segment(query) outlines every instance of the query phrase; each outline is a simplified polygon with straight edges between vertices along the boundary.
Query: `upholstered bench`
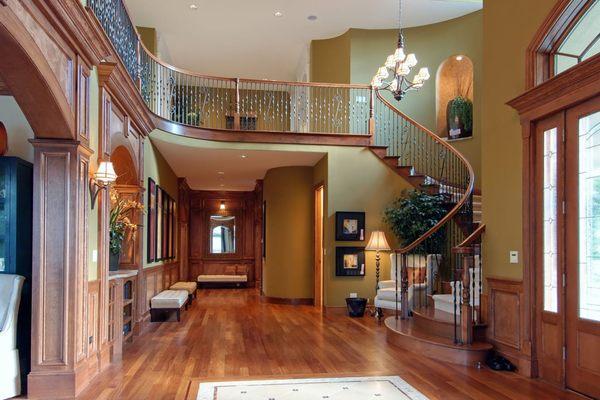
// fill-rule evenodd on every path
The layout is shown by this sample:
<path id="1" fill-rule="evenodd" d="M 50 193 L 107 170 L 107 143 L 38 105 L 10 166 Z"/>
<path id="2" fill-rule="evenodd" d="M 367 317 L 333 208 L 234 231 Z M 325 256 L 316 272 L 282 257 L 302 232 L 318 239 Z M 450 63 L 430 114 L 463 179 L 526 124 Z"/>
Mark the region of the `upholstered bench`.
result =
<path id="1" fill-rule="evenodd" d="M 172 321 L 175 314 L 176 317 L 176 321 L 180 322 L 180 313 L 182 308 L 187 309 L 189 294 L 187 290 L 165 290 L 152 298 L 150 302 L 151 310 L 150 308 L 151 322 L 159 322 Z"/>
<path id="2" fill-rule="evenodd" d="M 195 282 L 177 282 L 170 287 L 170 290 L 184 290 L 188 292 L 188 299 L 190 303 L 192 302 L 194 298 L 196 298 L 197 283 Z"/>

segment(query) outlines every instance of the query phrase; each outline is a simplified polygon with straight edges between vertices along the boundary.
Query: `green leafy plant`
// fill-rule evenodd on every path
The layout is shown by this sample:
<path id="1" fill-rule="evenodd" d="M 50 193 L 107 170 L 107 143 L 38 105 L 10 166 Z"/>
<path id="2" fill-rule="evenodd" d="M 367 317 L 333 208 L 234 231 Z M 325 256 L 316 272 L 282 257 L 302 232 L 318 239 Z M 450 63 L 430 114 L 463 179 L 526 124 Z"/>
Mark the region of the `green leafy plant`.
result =
<path id="1" fill-rule="evenodd" d="M 395 200 L 384 212 L 384 221 L 390 228 L 399 240 L 402 246 L 408 246 L 437 224 L 447 213 L 443 198 L 438 195 L 432 195 L 416 190 L 412 190 L 403 192 L 401 197 Z M 443 227 L 415 249 L 415 253 L 426 254 L 438 254 L 442 252 L 445 240 L 445 228 Z"/>
<path id="2" fill-rule="evenodd" d="M 465 97 L 459 95 L 453 99 L 448 103 L 447 110 L 448 128 L 459 127 L 462 123 L 463 134 L 467 134 L 473 131 L 473 106 L 472 101 Z"/>
<path id="3" fill-rule="evenodd" d="M 112 254 L 116 255 L 121 254 L 122 244 L 126 234 L 130 231 L 134 236 L 137 230 L 137 225 L 131 222 L 129 216 L 131 211 L 138 210 L 144 211 L 144 205 L 134 200 L 121 198 L 115 188 L 111 188 L 110 194 L 111 204 L 111 208 L 109 222 L 109 234 L 110 238 L 109 243 L 109 249 Z"/>

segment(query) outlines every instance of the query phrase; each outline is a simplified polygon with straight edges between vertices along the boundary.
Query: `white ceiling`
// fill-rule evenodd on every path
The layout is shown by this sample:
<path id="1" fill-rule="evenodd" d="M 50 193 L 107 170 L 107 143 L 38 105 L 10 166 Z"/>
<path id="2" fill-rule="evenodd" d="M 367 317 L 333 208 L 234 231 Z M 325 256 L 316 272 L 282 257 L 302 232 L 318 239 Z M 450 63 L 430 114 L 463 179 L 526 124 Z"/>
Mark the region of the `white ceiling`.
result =
<path id="1" fill-rule="evenodd" d="M 192 146 L 188 146 L 155 138 L 151 141 L 158 149 L 178 177 L 185 177 L 193 190 L 250 191 L 254 189 L 257 179 L 263 179 L 268 169 L 287 166 L 314 166 L 326 153 L 270 150 L 252 150 L 201 148 Z"/>
<path id="2" fill-rule="evenodd" d="M 311 40 L 338 36 L 350 28 L 380 29 L 397 27 L 398 0 L 125 0 L 136 25 L 156 28 L 159 36 L 158 52 L 162 59 L 176 66 L 205 74 L 220 76 L 293 80 L 300 76 L 308 60 L 308 48 Z M 481 9 L 483 0 L 403 0 L 404 13 L 403 26 L 419 26 L 455 18 Z M 318 19 L 312 22 L 306 18 L 314 14 Z M 283 17 L 274 16 L 274 11 L 282 11 Z M 196 10 L 189 9 L 191 4 L 198 5 Z"/>

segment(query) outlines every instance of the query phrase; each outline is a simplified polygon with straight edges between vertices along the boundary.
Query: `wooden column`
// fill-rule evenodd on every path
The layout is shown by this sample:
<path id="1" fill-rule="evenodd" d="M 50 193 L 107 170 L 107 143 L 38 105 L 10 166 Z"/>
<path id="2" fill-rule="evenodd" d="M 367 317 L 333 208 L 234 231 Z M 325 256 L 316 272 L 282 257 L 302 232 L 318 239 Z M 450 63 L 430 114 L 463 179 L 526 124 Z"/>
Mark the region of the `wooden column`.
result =
<path id="1" fill-rule="evenodd" d="M 88 272 L 87 253 L 88 217 L 90 196 L 88 187 L 90 150 L 78 141 L 62 140 L 32 140 L 35 155 L 34 172 L 33 247 L 32 352 L 32 368 L 28 378 L 29 398 L 50 398 L 69 397 L 77 395 L 89 378 L 85 365 L 89 340 L 87 327 L 86 308 Z"/>
<path id="2" fill-rule="evenodd" d="M 178 222 L 177 226 L 178 230 L 178 241 L 177 239 L 178 251 L 177 258 L 179 261 L 179 274 L 180 280 L 187 281 L 195 281 L 196 277 L 191 275 L 189 268 L 189 226 L 190 192 L 191 190 L 185 178 L 178 178 L 178 216 L 177 214 Z"/>

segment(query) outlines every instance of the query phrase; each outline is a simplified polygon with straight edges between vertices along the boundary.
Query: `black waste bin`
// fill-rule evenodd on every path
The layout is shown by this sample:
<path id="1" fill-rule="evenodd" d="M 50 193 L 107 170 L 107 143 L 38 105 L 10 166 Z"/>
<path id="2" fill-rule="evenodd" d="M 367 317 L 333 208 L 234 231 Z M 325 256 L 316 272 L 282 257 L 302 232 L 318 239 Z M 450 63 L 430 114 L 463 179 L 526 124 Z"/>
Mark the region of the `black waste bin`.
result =
<path id="1" fill-rule="evenodd" d="M 365 312 L 367 302 L 367 298 L 346 298 L 346 300 L 348 311 L 348 315 L 351 317 L 363 317 Z"/>

